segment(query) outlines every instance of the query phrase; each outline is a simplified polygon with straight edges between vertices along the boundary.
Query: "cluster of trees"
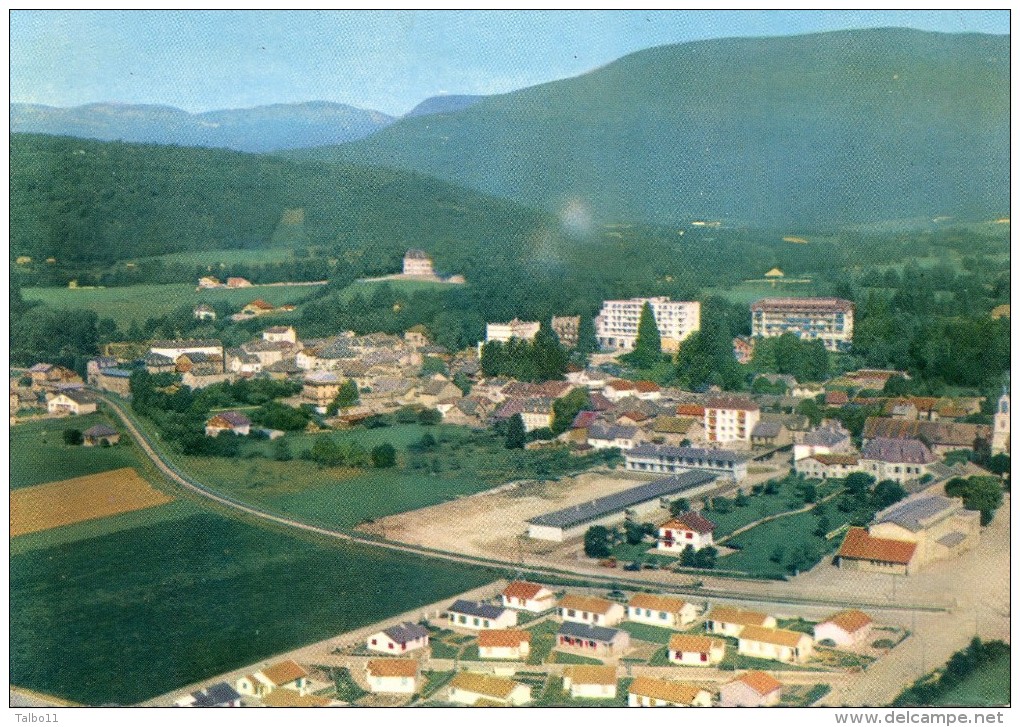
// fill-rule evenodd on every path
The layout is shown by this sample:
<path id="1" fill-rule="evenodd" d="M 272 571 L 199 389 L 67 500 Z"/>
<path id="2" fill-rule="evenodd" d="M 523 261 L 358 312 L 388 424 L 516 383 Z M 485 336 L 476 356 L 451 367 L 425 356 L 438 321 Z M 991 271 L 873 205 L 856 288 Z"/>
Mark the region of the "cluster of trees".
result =
<path id="1" fill-rule="evenodd" d="M 786 333 L 781 336 L 770 338 L 763 338 L 756 341 L 751 365 L 757 372 L 793 375 L 799 382 L 818 382 L 826 380 L 830 372 L 829 353 L 821 340 L 803 341 L 791 333 Z"/>
<path id="2" fill-rule="evenodd" d="M 493 341 L 483 344 L 481 355 L 481 368 L 484 375 L 490 377 L 503 376 L 530 382 L 562 379 L 569 362 L 569 354 L 543 322 L 539 331 L 531 341 L 512 339 L 506 342 Z"/>
<path id="3" fill-rule="evenodd" d="M 267 428 L 288 432 L 295 431 L 303 431 L 311 420 L 311 412 L 306 408 L 295 408 L 273 401 L 267 403 L 250 413 L 250 417 L 253 422 Z"/>
<path id="4" fill-rule="evenodd" d="M 999 640 L 983 642 L 975 636 L 967 647 L 953 655 L 937 678 L 924 677 L 902 693 L 892 703 L 893 707 L 914 706 L 930 706 L 938 704 L 945 696 L 980 669 L 1001 661 L 1009 661 L 1011 648 L 1009 644 Z"/>
<path id="5" fill-rule="evenodd" d="M 868 524 L 875 513 L 892 505 L 906 497 L 908 493 L 902 486 L 892 480 L 877 482 L 873 476 L 858 472 L 848 475 L 844 480 L 844 491 L 836 500 L 836 506 L 839 511 L 848 515 L 851 525 L 864 526 Z"/>
<path id="6" fill-rule="evenodd" d="M 989 525 L 1003 501 L 1003 491 L 998 477 L 980 476 L 973 476 L 969 478 L 952 478 L 945 485 L 945 493 L 951 497 L 961 497 L 967 509 L 981 512 L 981 526 Z"/>

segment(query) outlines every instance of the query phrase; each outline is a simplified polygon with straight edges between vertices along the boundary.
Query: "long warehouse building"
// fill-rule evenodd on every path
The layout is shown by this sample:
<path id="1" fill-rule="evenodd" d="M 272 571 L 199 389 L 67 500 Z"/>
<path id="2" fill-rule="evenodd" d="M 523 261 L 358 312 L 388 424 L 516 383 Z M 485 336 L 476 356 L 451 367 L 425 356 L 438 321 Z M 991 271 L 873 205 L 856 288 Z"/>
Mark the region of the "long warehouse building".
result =
<path id="1" fill-rule="evenodd" d="M 706 471 L 693 470 L 664 478 L 607 496 L 539 516 L 528 521 L 528 536 L 534 539 L 560 542 L 581 536 L 590 526 L 599 525 L 609 526 L 619 524 L 629 517 L 638 518 L 651 514 L 678 498 L 693 496 L 711 489 L 720 474 Z"/>

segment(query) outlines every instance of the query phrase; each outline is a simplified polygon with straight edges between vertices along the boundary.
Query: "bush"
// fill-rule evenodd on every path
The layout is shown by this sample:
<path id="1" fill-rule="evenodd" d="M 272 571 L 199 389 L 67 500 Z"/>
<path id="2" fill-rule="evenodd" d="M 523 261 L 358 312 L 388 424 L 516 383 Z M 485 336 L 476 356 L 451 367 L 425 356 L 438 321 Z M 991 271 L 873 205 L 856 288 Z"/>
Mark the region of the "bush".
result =
<path id="1" fill-rule="evenodd" d="M 611 552 L 609 541 L 610 534 L 608 529 L 603 526 L 592 526 L 586 532 L 584 538 L 584 551 L 587 556 L 593 558 L 604 558 L 609 556 Z"/>
<path id="2" fill-rule="evenodd" d="M 396 411 L 393 416 L 396 422 L 401 424 L 418 423 L 418 410 L 410 406 L 405 406 Z"/>
<path id="3" fill-rule="evenodd" d="M 65 444 L 72 446 L 82 445 L 83 441 L 83 435 L 81 431 L 77 429 L 69 428 L 62 431 L 62 437 Z"/>
<path id="4" fill-rule="evenodd" d="M 395 466 L 396 462 L 396 451 L 394 447 L 388 443 L 383 443 L 373 448 L 371 455 L 371 459 L 374 467 L 379 468 L 387 468 Z"/>
<path id="5" fill-rule="evenodd" d="M 876 649 L 890 649 L 895 646 L 895 642 L 893 640 L 885 638 L 887 639 L 878 639 L 872 643 L 872 647 Z"/>
<path id="6" fill-rule="evenodd" d="M 423 425 L 428 426 L 438 425 L 442 420 L 442 414 L 437 409 L 429 408 L 424 408 L 418 414 L 418 422 Z"/>

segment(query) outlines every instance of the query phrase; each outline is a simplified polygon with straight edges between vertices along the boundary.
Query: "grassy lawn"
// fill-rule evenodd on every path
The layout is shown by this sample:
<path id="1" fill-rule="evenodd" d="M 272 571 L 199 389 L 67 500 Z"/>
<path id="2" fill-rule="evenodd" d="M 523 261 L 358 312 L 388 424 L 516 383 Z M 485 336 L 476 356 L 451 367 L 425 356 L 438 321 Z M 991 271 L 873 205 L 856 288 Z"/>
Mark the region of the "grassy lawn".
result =
<path id="1" fill-rule="evenodd" d="M 593 665 L 603 665 L 603 660 L 565 652 L 553 651 L 547 660 L 547 663 L 566 664 Z"/>
<path id="2" fill-rule="evenodd" d="M 784 686 L 780 703 L 780 706 L 787 707 L 806 707 L 828 694 L 832 690 L 829 684 L 815 684 L 813 685 L 790 685 Z"/>
<path id="3" fill-rule="evenodd" d="M 308 286 L 278 286 L 235 289 L 219 289 L 196 291 L 197 282 L 192 283 L 155 285 L 151 284 L 93 289 L 47 288 L 24 288 L 22 292 L 26 301 L 38 301 L 54 307 L 92 310 L 101 318 L 112 318 L 122 329 L 126 329 L 134 319 L 141 325 L 147 318 L 165 315 L 182 306 L 193 306 L 203 302 L 211 304 L 224 301 L 239 308 L 259 297 L 275 306 L 287 303 L 297 303 L 316 289 Z"/>
<path id="4" fill-rule="evenodd" d="M 355 682 L 347 668 L 331 668 L 330 671 L 336 685 L 335 690 L 337 700 L 352 703 L 369 693 L 364 690 Z"/>
<path id="5" fill-rule="evenodd" d="M 422 699 L 432 696 L 452 680 L 457 672 L 452 671 L 424 671 L 422 674 L 424 681 L 420 694 Z"/>
<path id="6" fill-rule="evenodd" d="M 1010 658 L 1008 654 L 981 667 L 936 700 L 934 706 L 959 706 L 974 707 L 1006 705 L 1010 703 Z"/>
<path id="7" fill-rule="evenodd" d="M 777 628 L 800 632 L 812 635 L 816 622 L 807 621 L 801 618 L 793 618 L 789 619 L 777 619 Z"/>
<path id="8" fill-rule="evenodd" d="M 660 644 L 667 644 L 672 636 L 677 632 L 670 629 L 653 626 L 645 624 L 630 622 L 623 622 L 617 627 L 626 631 L 635 639 L 648 642 Z"/>
<path id="9" fill-rule="evenodd" d="M 555 621 L 543 621 L 528 629 L 532 634 L 529 656 L 527 663 L 533 665 L 544 664 L 556 642 L 556 633 L 559 627 Z"/>
<path id="10" fill-rule="evenodd" d="M 11 683 L 87 704 L 117 703 L 130 704 L 306 644 L 383 619 L 494 580 L 498 573 L 350 544 L 333 544 L 208 513 L 93 537 L 86 546 L 70 543 L 13 555 L 10 561 L 10 606 Z"/>
<path id="11" fill-rule="evenodd" d="M 811 511 L 765 523 L 738 536 L 726 545 L 741 546 L 740 550 L 717 560 L 717 568 L 742 571 L 765 578 L 781 578 L 788 572 L 785 565 L 798 554 L 804 555 L 802 570 L 815 564 L 838 546 L 839 537 L 829 541 L 813 534 L 818 519 Z M 839 519 L 844 515 L 834 507 L 828 507 L 828 511 L 832 530 L 845 522 Z M 774 555 L 781 557 L 778 563 L 771 560 Z"/>
<path id="12" fill-rule="evenodd" d="M 349 301 L 357 295 L 367 298 L 371 296 L 377 288 L 383 285 L 389 285 L 395 292 L 410 295 L 421 292 L 430 292 L 462 289 L 464 285 L 459 285 L 423 280 L 409 280 L 395 279 L 393 280 L 374 280 L 356 281 L 342 290 L 339 294 L 342 300 Z"/>
<path id="13" fill-rule="evenodd" d="M 101 423 L 123 430 L 118 424 L 99 412 L 90 415 L 32 421 L 17 425 L 10 430 L 10 488 L 14 489 L 108 471 L 125 467 L 134 467 L 144 476 L 155 484 L 161 480 L 151 478 L 153 471 L 143 471 L 143 460 L 127 438 L 114 447 L 90 447 L 65 445 L 61 433 L 66 429 L 84 430 Z"/>
<path id="14" fill-rule="evenodd" d="M 399 451 L 405 450 L 410 445 L 419 441 L 425 433 L 430 433 L 434 438 L 449 440 L 450 444 L 463 440 L 467 434 L 466 428 L 449 425 L 440 425 L 427 427 L 419 424 L 398 424 L 393 426 L 373 428 L 357 427 L 352 429 L 311 434 L 303 433 L 290 433 L 285 436 L 295 457 L 303 451 L 312 447 L 317 439 L 322 436 L 330 436 L 337 442 L 355 442 L 368 450 L 380 444 L 389 443 Z M 242 456 L 257 452 L 270 457 L 276 442 L 244 438 L 241 447 Z"/>
<path id="15" fill-rule="evenodd" d="M 160 262 L 170 264 L 201 265 L 217 267 L 221 264 L 228 265 L 240 263 L 250 265 L 290 261 L 294 260 L 294 248 L 280 246 L 251 249 L 221 249 L 179 252 L 165 255 L 137 258 L 131 262 L 139 263 Z M 211 274 L 225 280 L 214 269 Z"/>
<path id="16" fill-rule="evenodd" d="M 648 665 L 653 666 L 669 666 L 673 663 L 669 661 L 668 654 L 668 648 L 665 646 L 657 650 L 648 661 Z"/>
<path id="17" fill-rule="evenodd" d="M 445 641 L 434 640 L 430 640 L 431 655 L 433 658 L 446 659 L 454 659 L 458 657 L 461 651 L 461 646 L 452 644 Z"/>
<path id="18" fill-rule="evenodd" d="M 796 494 L 798 483 L 795 478 L 779 480 L 779 490 L 777 494 L 747 495 L 746 506 L 740 507 L 732 506 L 731 510 L 726 513 L 705 510 L 701 513 L 717 525 L 714 535 L 717 540 L 752 522 L 768 516 L 799 509 L 805 505 L 803 499 Z M 840 485 L 836 482 L 816 483 L 818 498 L 826 496 Z"/>

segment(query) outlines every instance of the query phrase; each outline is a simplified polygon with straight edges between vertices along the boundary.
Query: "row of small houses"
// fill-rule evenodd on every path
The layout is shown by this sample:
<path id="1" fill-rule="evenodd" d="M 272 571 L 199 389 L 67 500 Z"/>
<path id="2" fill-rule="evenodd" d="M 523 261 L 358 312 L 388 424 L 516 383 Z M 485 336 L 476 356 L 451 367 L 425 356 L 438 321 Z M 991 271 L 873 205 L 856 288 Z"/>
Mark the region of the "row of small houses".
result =
<path id="1" fill-rule="evenodd" d="M 550 587 L 517 580 L 502 590 L 499 604 L 457 599 L 445 612 L 451 629 L 477 634 L 478 658 L 525 661 L 530 653 L 532 633 L 518 627 L 518 613 L 554 614 L 560 622 L 554 648 L 569 653 L 601 659 L 617 659 L 631 650 L 630 634 L 619 626 L 624 620 L 675 630 L 689 628 L 701 616 L 699 607 L 674 596 L 635 594 L 627 604 L 588 595 L 567 594 L 558 600 Z M 864 643 L 871 633 L 872 621 L 865 613 L 853 609 L 838 613 L 814 626 L 814 635 L 778 628 L 775 616 L 753 611 L 716 606 L 704 616 L 706 634 L 673 633 L 668 644 L 668 661 L 677 666 L 716 666 L 726 657 L 726 637 L 737 638 L 739 654 L 786 663 L 802 663 L 812 656 L 815 640 L 846 647 Z M 365 675 L 373 692 L 412 694 L 420 687 L 419 661 L 408 657 L 429 647 L 430 631 L 423 625 L 405 622 L 367 636 L 366 649 L 399 658 L 369 660 Z M 465 671 L 457 674 L 448 686 L 447 701 L 460 704 L 514 706 L 531 701 L 531 686 L 506 677 Z M 641 676 L 629 686 L 628 703 L 632 706 L 712 706 L 713 696 L 699 686 Z M 719 703 L 725 706 L 766 706 L 779 703 L 781 683 L 763 672 L 748 672 L 721 688 Z M 613 666 L 568 666 L 564 671 L 564 688 L 575 698 L 615 698 L 617 694 L 617 669 Z"/>

